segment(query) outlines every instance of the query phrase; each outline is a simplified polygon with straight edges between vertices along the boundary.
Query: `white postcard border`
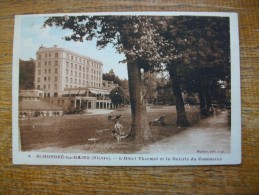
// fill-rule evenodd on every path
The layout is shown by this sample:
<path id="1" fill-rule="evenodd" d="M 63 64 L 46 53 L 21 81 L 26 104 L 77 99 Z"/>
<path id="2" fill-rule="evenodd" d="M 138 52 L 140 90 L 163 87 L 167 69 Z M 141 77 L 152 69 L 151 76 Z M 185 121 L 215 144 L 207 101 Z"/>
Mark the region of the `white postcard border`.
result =
<path id="1" fill-rule="evenodd" d="M 13 47 L 13 75 L 12 80 L 13 84 L 12 93 L 12 129 L 13 164 L 38 165 L 65 165 L 88 166 L 151 166 L 198 165 L 226 165 L 241 164 L 241 113 L 240 78 L 240 66 L 239 45 L 238 22 L 238 17 L 236 13 L 216 12 L 117 12 L 107 13 L 103 13 L 71 13 L 27 15 L 21 15 L 15 16 L 14 40 Z M 230 21 L 230 37 L 231 59 L 231 125 L 231 153 L 227 154 L 183 154 L 179 155 L 175 154 L 97 154 L 67 153 L 55 153 L 33 152 L 21 152 L 18 118 L 18 110 L 19 106 L 18 101 L 19 93 L 19 52 L 20 34 L 21 17 L 44 16 L 79 15 L 84 15 L 82 14 L 93 15 L 145 15 L 178 16 L 182 15 L 189 16 L 208 16 L 229 17 Z"/>

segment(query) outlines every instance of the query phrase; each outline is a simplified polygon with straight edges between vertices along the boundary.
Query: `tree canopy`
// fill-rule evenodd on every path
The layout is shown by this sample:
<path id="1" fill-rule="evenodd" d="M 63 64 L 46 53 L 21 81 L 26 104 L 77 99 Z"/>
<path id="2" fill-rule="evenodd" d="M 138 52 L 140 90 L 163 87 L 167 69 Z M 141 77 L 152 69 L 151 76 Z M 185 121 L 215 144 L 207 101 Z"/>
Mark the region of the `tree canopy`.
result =
<path id="1" fill-rule="evenodd" d="M 27 61 L 23 60 L 19 60 L 19 88 L 23 90 L 28 89 L 34 89 L 34 81 L 35 65 L 35 61 L 32 59 Z"/>

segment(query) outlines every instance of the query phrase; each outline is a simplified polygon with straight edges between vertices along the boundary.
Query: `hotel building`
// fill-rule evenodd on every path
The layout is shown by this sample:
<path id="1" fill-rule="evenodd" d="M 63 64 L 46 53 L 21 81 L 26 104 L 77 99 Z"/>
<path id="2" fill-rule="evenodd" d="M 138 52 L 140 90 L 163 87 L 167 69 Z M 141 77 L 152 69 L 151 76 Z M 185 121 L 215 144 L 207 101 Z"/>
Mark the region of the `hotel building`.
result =
<path id="1" fill-rule="evenodd" d="M 48 48 L 41 46 L 36 54 L 35 82 L 35 89 L 41 90 L 45 90 L 44 97 L 58 97 L 62 96 L 65 89 L 72 88 L 80 88 L 89 87 L 98 88 L 102 88 L 102 66 L 103 66 L 102 62 L 82 55 L 76 53 L 63 48 L 59 48 L 55 45 L 56 46 Z"/>
<path id="2" fill-rule="evenodd" d="M 87 109 L 103 108 L 107 109 L 113 106 L 109 98 L 110 91 L 117 86 L 117 85 L 112 82 L 106 81 L 102 79 L 103 71 L 103 63 L 100 61 L 74 52 L 54 45 L 54 47 L 47 47 L 41 46 L 36 53 L 35 74 L 35 89 L 44 91 L 43 98 L 44 101 L 62 107 L 68 107 L 72 105 L 75 107 L 80 105 L 85 105 Z"/>

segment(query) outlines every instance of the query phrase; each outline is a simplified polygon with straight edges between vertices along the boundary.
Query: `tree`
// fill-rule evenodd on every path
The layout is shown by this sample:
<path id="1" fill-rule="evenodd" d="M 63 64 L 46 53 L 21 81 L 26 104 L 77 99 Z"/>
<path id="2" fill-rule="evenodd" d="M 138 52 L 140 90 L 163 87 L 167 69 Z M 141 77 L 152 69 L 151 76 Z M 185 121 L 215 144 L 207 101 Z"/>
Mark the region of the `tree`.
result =
<path id="1" fill-rule="evenodd" d="M 128 80 L 127 79 L 123 79 L 122 81 L 121 79 L 121 86 L 125 93 L 125 97 L 124 102 L 125 104 L 129 104 L 130 102 L 129 95 L 129 91 Z"/>
<path id="2" fill-rule="evenodd" d="M 115 106 L 117 109 L 119 104 L 121 106 L 123 104 L 124 104 L 126 98 L 126 94 L 124 90 L 122 89 L 124 88 L 118 87 L 114 88 L 110 93 L 110 97 L 111 101 Z"/>
<path id="3" fill-rule="evenodd" d="M 19 67 L 20 65 L 19 72 L 19 88 L 22 89 L 34 89 L 34 81 L 35 65 L 35 61 L 32 59 L 28 61 L 20 60 L 19 61 Z"/>
<path id="4" fill-rule="evenodd" d="M 112 81 L 120 86 L 121 86 L 121 81 L 119 77 L 115 75 L 114 71 L 113 70 L 112 68 L 108 73 L 104 73 L 103 76 L 103 80 Z"/>
<path id="5" fill-rule="evenodd" d="M 166 66 L 173 70 L 171 75 L 177 73 L 178 78 L 184 89 L 189 92 L 198 92 L 200 100 L 200 110 L 202 114 L 207 112 L 211 104 L 211 91 L 215 89 L 215 84 L 220 79 L 224 80 L 230 77 L 229 50 L 229 22 L 228 18 L 220 17 L 198 17 L 183 16 L 179 17 L 172 17 L 167 19 L 166 26 L 166 31 L 162 34 L 168 42 L 170 48 L 174 48 L 172 61 L 174 65 Z"/>
<path id="6" fill-rule="evenodd" d="M 158 81 L 155 73 L 145 72 L 143 74 L 144 95 L 144 97 L 148 103 L 154 103 L 154 99 L 155 101 L 157 98 L 157 83 Z"/>
<path id="7" fill-rule="evenodd" d="M 107 46 L 107 44 L 112 44 L 118 52 L 125 53 L 128 71 L 128 77 L 132 119 L 131 130 L 128 136 L 129 139 L 140 141 L 148 141 L 153 139 L 147 119 L 145 101 L 143 97 L 143 90 L 141 76 L 141 69 L 147 70 L 150 69 L 150 62 L 159 64 L 161 62 L 157 59 L 159 56 L 159 48 L 157 45 L 159 42 L 155 29 L 155 25 L 151 22 L 152 18 L 145 16 L 65 16 L 61 17 L 50 17 L 45 21 L 44 26 L 48 25 L 51 26 L 55 25 L 64 29 L 70 29 L 73 31 L 72 35 L 65 37 L 65 40 L 70 40 L 79 41 L 97 39 L 97 48 L 103 48 Z"/>

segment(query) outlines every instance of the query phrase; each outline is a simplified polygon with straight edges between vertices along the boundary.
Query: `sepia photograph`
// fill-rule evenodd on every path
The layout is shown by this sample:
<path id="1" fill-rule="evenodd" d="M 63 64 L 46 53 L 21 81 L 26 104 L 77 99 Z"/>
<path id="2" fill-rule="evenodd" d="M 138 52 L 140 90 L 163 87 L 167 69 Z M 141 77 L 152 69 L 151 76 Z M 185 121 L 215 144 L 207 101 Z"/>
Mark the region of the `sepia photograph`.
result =
<path id="1" fill-rule="evenodd" d="M 241 116 L 239 42 L 238 31 L 238 17 L 236 13 L 200 12 L 118 12 L 116 13 L 86 13 L 23 15 L 15 16 L 13 56 L 13 164 L 103 166 L 157 166 L 241 164 Z"/>

